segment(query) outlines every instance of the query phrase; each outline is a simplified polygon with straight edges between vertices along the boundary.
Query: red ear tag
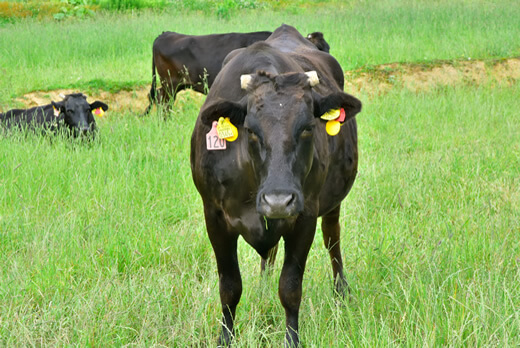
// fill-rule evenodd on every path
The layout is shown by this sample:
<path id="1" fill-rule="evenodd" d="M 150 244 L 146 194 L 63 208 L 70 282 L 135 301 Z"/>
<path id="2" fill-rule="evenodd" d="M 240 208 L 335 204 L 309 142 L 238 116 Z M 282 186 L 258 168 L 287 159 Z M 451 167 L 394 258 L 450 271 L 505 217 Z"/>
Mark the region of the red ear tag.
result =
<path id="1" fill-rule="evenodd" d="M 337 120 L 338 121 L 342 123 L 345 121 L 345 112 L 344 108 L 341 108 L 340 110 L 340 114 Z"/>
<path id="2" fill-rule="evenodd" d="M 217 150 L 225 150 L 227 146 L 227 144 L 226 139 L 220 139 L 217 132 L 217 126 L 218 122 L 217 121 L 213 121 L 211 130 L 206 134 L 206 141 L 207 149 L 208 151 Z"/>

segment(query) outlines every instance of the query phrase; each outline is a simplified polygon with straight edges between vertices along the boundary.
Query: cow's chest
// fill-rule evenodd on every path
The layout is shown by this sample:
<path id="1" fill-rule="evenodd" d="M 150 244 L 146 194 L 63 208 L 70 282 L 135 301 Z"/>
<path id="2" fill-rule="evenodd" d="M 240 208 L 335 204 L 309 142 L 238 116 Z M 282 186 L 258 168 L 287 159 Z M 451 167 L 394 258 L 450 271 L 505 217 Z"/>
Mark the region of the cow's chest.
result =
<path id="1" fill-rule="evenodd" d="M 230 232 L 242 236 L 246 242 L 250 245 L 263 257 L 267 257 L 267 252 L 277 244 L 283 235 L 292 229 L 294 219 L 280 219 L 274 220 L 266 219 L 256 211 L 256 204 L 252 201 L 239 203 L 235 200 L 223 201 L 223 217 Z"/>

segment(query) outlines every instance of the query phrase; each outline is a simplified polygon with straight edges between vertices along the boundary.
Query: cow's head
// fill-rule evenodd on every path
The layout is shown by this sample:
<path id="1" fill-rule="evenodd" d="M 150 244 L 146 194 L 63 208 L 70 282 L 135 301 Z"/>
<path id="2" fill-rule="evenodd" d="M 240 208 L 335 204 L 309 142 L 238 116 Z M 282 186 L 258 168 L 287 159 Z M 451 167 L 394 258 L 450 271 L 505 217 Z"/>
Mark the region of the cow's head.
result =
<path id="1" fill-rule="evenodd" d="M 306 38 L 312 43 L 321 51 L 323 51 L 329 53 L 330 49 L 329 45 L 324 38 L 324 36 L 322 32 L 315 32 L 308 34 Z"/>
<path id="2" fill-rule="evenodd" d="M 222 100 L 214 101 L 205 107 L 201 114 L 201 119 L 204 124 L 209 125 L 221 116 L 227 116 L 239 129 L 239 137 L 247 137 L 247 145 L 251 166 L 255 174 L 258 187 L 256 199 L 257 211 L 262 215 L 269 218 L 285 218 L 300 214 L 304 208 L 304 185 L 312 165 L 315 151 L 314 146 L 316 132 L 325 130 L 316 128 L 317 122 L 323 122 L 319 117 L 330 109 L 344 108 L 346 112 L 346 121 L 361 110 L 361 102 L 354 97 L 342 92 L 332 93 L 326 96 L 320 96 L 312 87 L 320 82 L 314 71 L 306 73 L 293 73 L 274 75 L 264 72 L 242 76 L 241 80 L 242 88 L 246 90 L 246 96 L 238 103 Z"/>
<path id="3" fill-rule="evenodd" d="M 86 96 L 80 93 L 68 94 L 61 102 L 52 102 L 53 107 L 58 112 L 57 117 L 63 120 L 64 123 L 74 136 L 89 134 L 95 131 L 96 127 L 95 120 L 92 111 L 98 108 L 102 108 L 104 112 L 109 108 L 105 103 L 98 101 L 89 104 L 86 99 Z"/>

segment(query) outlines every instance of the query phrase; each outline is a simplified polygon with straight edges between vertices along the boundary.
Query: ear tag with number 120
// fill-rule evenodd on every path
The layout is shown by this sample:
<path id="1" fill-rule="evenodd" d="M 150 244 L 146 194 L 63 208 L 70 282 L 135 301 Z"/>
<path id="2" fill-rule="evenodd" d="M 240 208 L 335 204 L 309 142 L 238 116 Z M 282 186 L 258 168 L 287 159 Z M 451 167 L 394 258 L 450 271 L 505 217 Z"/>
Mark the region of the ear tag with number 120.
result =
<path id="1" fill-rule="evenodd" d="M 217 121 L 213 121 L 211 130 L 206 134 L 206 141 L 207 149 L 208 151 L 217 150 L 225 150 L 227 146 L 227 144 L 226 139 L 221 139 L 218 134 L 217 131 L 217 127 L 218 123 Z"/>

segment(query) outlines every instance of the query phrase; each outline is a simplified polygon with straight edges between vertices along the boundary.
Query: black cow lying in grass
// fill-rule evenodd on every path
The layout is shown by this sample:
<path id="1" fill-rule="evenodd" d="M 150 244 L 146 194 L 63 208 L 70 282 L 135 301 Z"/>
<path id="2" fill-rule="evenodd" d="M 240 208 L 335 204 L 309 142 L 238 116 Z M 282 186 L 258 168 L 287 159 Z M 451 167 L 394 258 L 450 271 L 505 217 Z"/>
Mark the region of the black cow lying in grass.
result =
<path id="1" fill-rule="evenodd" d="M 171 98 L 175 100 L 176 95 L 179 91 L 189 88 L 201 93 L 207 93 L 220 69 L 227 54 L 236 49 L 246 47 L 256 42 L 265 40 L 273 33 L 269 31 L 260 31 L 262 32 L 216 34 L 199 36 L 182 34 L 174 32 L 164 32 L 156 38 L 153 44 L 152 83 L 149 95 L 150 104 L 145 111 L 145 115 L 149 112 L 154 102 L 167 104 Z M 330 48 L 321 32 L 310 33 L 306 38 L 320 50 L 328 53 Z M 156 90 L 156 69 L 163 88 Z"/>
<path id="2" fill-rule="evenodd" d="M 15 127 L 22 129 L 41 129 L 46 132 L 48 131 L 55 132 L 63 129 L 73 136 L 86 135 L 93 134 L 96 129 L 96 123 L 92 112 L 98 113 L 102 113 L 109 108 L 105 103 L 98 101 L 92 103 L 88 103 L 85 95 L 78 93 L 66 95 L 62 101 L 58 102 L 53 101 L 49 104 L 28 109 L 13 109 L 0 114 L 0 123 L 5 127 L 9 129 Z"/>

